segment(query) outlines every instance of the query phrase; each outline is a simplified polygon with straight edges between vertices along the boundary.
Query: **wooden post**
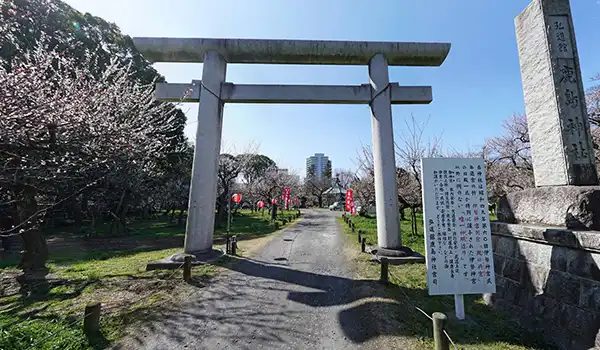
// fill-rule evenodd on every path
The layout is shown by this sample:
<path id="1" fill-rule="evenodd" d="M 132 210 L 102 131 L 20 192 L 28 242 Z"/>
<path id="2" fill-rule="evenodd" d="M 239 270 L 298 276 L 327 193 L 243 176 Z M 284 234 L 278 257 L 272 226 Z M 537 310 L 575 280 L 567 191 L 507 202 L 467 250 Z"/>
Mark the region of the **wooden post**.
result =
<path id="1" fill-rule="evenodd" d="M 231 255 L 235 256 L 236 255 L 237 247 L 237 237 L 235 236 L 231 237 L 233 238 L 231 245 Z"/>
<path id="2" fill-rule="evenodd" d="M 355 232 L 355 226 L 352 222 L 350 226 L 351 226 L 351 231 L 354 232 Z"/>
<path id="3" fill-rule="evenodd" d="M 183 274 L 183 280 L 187 282 L 191 280 L 191 262 L 192 260 L 190 255 L 184 257 Z"/>
<path id="4" fill-rule="evenodd" d="M 230 237 L 228 234 L 226 237 L 226 254 L 231 254 L 230 245 Z"/>
<path id="5" fill-rule="evenodd" d="M 366 239 L 367 238 L 363 237 L 361 239 L 361 252 L 363 252 L 363 254 L 366 250 Z"/>
<path id="6" fill-rule="evenodd" d="M 463 294 L 456 294 L 454 295 L 455 305 L 455 314 L 458 320 L 463 320 L 465 319 L 464 300 Z"/>
<path id="7" fill-rule="evenodd" d="M 359 230 L 358 231 L 358 236 L 357 234 L 358 238 L 358 243 L 361 243 L 361 237 L 364 232 L 365 231 Z"/>
<path id="8" fill-rule="evenodd" d="M 99 333 L 100 325 L 101 303 L 97 302 L 96 303 L 86 304 L 84 311 L 84 319 L 83 323 L 84 333 L 89 336 L 94 335 Z"/>
<path id="9" fill-rule="evenodd" d="M 449 343 L 448 339 L 444 333 L 446 320 L 447 320 L 445 314 L 439 312 L 435 312 L 432 316 L 433 320 L 433 328 L 434 342 L 435 350 L 449 350 Z"/>
<path id="10" fill-rule="evenodd" d="M 386 257 L 382 257 L 380 258 L 381 264 L 381 270 L 380 283 L 384 284 L 388 284 L 388 267 L 389 267 L 388 263 L 388 259 Z"/>

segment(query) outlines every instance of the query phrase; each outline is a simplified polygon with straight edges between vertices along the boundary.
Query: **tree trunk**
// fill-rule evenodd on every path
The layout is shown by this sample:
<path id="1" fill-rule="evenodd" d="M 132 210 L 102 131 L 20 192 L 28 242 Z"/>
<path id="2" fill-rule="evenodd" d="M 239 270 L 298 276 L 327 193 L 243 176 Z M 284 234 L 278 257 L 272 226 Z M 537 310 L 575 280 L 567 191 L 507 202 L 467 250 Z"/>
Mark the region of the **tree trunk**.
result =
<path id="1" fill-rule="evenodd" d="M 217 205 L 217 213 L 216 218 L 217 216 L 217 223 L 219 227 L 222 227 L 225 223 L 226 225 L 227 217 L 227 207 L 226 200 L 227 202 L 227 197 L 223 198 L 219 198 L 219 201 Z"/>
<path id="2" fill-rule="evenodd" d="M 319 209 L 320 208 L 322 208 L 323 204 L 323 200 L 322 196 L 317 196 L 318 202 Z"/>
<path id="3" fill-rule="evenodd" d="M 46 263 L 48 256 L 48 251 L 45 238 L 37 225 L 35 227 L 28 229 L 24 232 L 21 235 L 23 242 L 23 248 L 21 260 L 19 268 L 22 268 L 25 273 L 46 269 L 45 263 Z"/>
<path id="4" fill-rule="evenodd" d="M 122 206 L 119 216 L 120 221 L 123 231 L 121 232 L 124 232 L 127 222 L 126 217 L 127 219 L 127 214 L 128 204 L 126 203 L 125 202 Z"/>
<path id="5" fill-rule="evenodd" d="M 46 270 L 45 264 L 48 257 L 48 251 L 45 239 L 40 228 L 38 217 L 31 217 L 38 211 L 35 195 L 35 190 L 31 188 L 24 188 L 18 209 L 19 213 L 19 224 L 29 220 L 32 224 L 26 223 L 24 231 L 21 235 L 23 242 L 23 250 L 21 260 L 19 266 L 25 274 L 37 271 Z"/>
<path id="6" fill-rule="evenodd" d="M 185 208 L 186 207 L 182 207 L 184 206 L 180 207 L 180 212 L 178 216 L 178 220 L 177 224 L 178 226 L 182 226 L 183 224 L 183 219 Z"/>
<path id="7" fill-rule="evenodd" d="M 411 206 L 411 225 L 412 233 L 413 235 L 417 235 L 417 225 L 416 212 L 415 207 Z"/>
<path id="8" fill-rule="evenodd" d="M 82 210 L 80 201 L 74 198 L 73 202 L 72 207 L 74 223 L 77 230 L 80 231 L 82 227 L 83 222 L 82 217 Z"/>
<path id="9" fill-rule="evenodd" d="M 84 193 L 83 191 L 81 202 L 81 209 L 83 213 L 87 213 L 89 209 L 88 202 L 89 204 L 89 196 L 86 190 Z"/>
<path id="10" fill-rule="evenodd" d="M 112 213 L 113 218 L 112 223 L 110 230 L 110 233 L 122 234 L 124 229 L 123 221 L 123 217 L 124 209 L 123 211 L 125 197 L 126 195 L 127 190 L 123 190 L 123 191 L 116 209 L 114 213 Z"/>
<path id="11" fill-rule="evenodd" d="M 91 231 L 93 232 L 95 231 L 96 217 L 95 212 L 92 212 L 91 217 Z"/>
<path id="12" fill-rule="evenodd" d="M 174 207 L 172 208 L 171 209 L 167 211 L 167 215 L 170 212 L 169 220 L 168 221 L 169 223 L 173 223 L 174 221 L 175 209 Z"/>

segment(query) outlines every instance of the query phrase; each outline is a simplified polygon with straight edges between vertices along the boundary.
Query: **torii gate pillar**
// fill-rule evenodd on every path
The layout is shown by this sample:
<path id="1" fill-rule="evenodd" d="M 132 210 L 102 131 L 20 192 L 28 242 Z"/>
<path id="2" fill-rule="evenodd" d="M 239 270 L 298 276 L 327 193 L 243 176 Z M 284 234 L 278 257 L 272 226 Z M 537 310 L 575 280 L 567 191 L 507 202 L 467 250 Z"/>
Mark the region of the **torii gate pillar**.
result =
<path id="1" fill-rule="evenodd" d="M 374 169 L 374 179 L 376 203 L 377 236 L 380 255 L 385 255 L 391 251 L 399 250 L 402 246 L 399 212 L 395 154 L 391 105 L 391 89 L 389 89 L 389 73 L 387 60 L 383 54 L 376 54 L 369 62 L 369 76 L 371 84 L 372 98 L 371 104 L 372 142 Z"/>
<path id="2" fill-rule="evenodd" d="M 226 61 L 220 54 L 214 51 L 209 51 L 204 54 L 202 80 L 200 91 L 202 97 L 198 109 L 198 119 L 192 171 L 186 228 L 186 233 L 184 243 L 184 252 L 190 254 L 211 251 L 213 244 L 214 220 L 215 215 L 219 160 L 223 120 L 223 103 L 221 97 L 221 89 L 226 77 Z"/>

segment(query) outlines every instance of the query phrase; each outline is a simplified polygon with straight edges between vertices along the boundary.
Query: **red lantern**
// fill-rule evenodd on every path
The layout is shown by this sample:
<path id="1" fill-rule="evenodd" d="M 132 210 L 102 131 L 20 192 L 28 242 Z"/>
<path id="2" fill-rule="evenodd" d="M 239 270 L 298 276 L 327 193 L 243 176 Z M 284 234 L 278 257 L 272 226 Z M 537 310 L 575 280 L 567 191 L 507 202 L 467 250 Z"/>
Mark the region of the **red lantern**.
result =
<path id="1" fill-rule="evenodd" d="M 242 195 L 238 193 L 237 193 L 232 196 L 232 200 L 234 203 L 238 203 L 241 202 L 242 198 Z"/>
<path id="2" fill-rule="evenodd" d="M 262 201 L 258 201 L 257 204 L 258 208 L 263 208 L 264 206 L 264 202 Z"/>
<path id="3" fill-rule="evenodd" d="M 277 200 L 276 199 L 272 199 L 272 204 L 275 204 L 273 205 L 277 204 Z"/>

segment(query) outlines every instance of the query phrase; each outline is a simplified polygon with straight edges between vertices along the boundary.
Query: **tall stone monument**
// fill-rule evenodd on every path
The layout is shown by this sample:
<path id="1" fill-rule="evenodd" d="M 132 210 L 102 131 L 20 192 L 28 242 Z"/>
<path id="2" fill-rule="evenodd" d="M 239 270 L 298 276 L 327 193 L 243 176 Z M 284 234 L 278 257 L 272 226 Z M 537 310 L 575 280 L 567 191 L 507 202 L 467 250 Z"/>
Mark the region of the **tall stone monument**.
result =
<path id="1" fill-rule="evenodd" d="M 568 0 L 535 0 L 515 19 L 526 109 L 532 146 L 535 180 L 536 186 L 589 185 L 598 185 L 598 180 L 586 109 L 585 98 L 571 13 Z"/>
<path id="2" fill-rule="evenodd" d="M 600 229 L 600 189 L 587 186 L 598 185 L 598 179 L 578 55 L 569 0 L 534 0 L 515 20 L 517 38 L 526 110 L 533 161 L 536 188 L 520 192 L 508 197 L 509 203 L 499 202 L 499 213 L 502 218 L 515 222 L 536 223 L 573 228 Z"/>
<path id="3" fill-rule="evenodd" d="M 545 342 L 559 349 L 579 349 L 600 348 L 600 269 L 597 263 L 600 259 L 600 189 L 592 144 L 569 0 L 534 0 L 515 20 L 515 24 L 532 154 L 536 187 L 508 194 L 498 202 L 498 221 L 491 223 L 497 293 L 485 296 L 488 303 L 515 316 L 514 321 L 533 333 L 542 336 Z"/>

